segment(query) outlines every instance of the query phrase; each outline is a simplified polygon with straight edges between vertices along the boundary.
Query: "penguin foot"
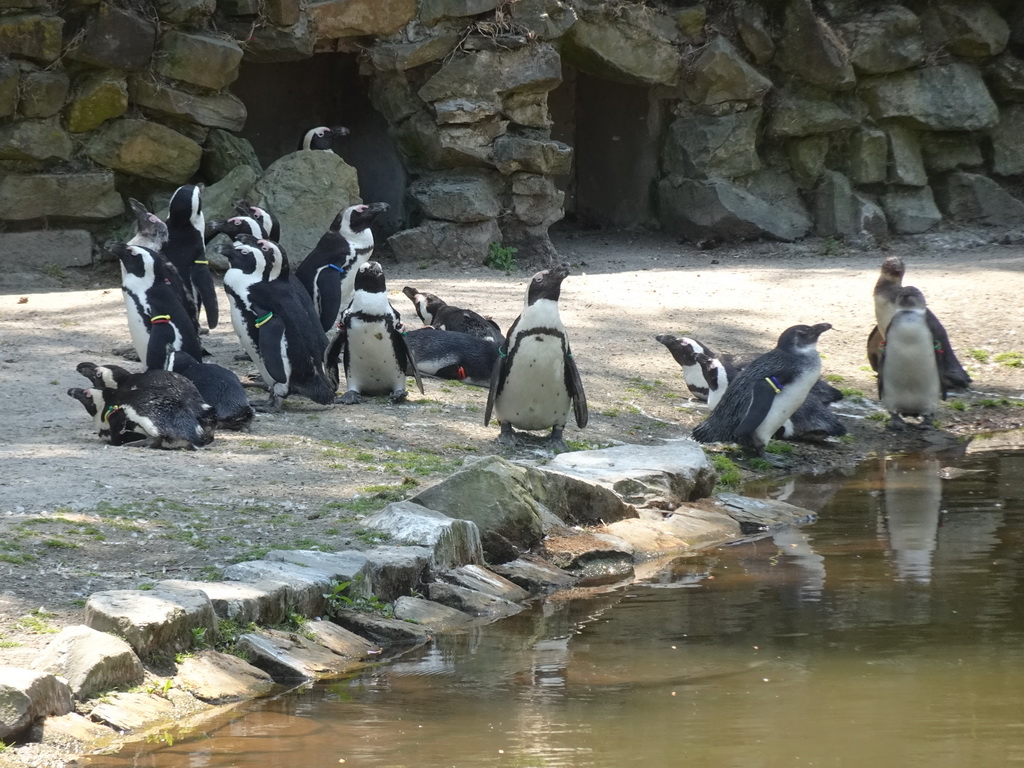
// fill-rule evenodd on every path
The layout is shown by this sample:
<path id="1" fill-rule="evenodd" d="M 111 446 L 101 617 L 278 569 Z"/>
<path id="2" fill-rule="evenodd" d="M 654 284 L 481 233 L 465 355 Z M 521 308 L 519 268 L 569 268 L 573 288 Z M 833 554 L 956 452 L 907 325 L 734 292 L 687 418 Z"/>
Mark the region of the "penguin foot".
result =
<path id="1" fill-rule="evenodd" d="M 897 414 L 891 414 L 891 418 L 886 427 L 887 431 L 896 432 L 903 432 L 908 426 L 902 417 Z"/>
<path id="2" fill-rule="evenodd" d="M 124 446 L 134 448 L 144 448 L 159 449 L 163 447 L 163 437 L 150 437 L 150 438 L 123 443 Z"/>
<path id="3" fill-rule="evenodd" d="M 569 447 L 563 439 L 563 429 L 558 427 L 553 427 L 550 435 L 546 441 L 547 446 L 556 454 L 557 454 L 569 451 Z"/>
<path id="4" fill-rule="evenodd" d="M 123 358 L 130 361 L 141 362 L 141 360 L 133 345 L 126 345 L 124 346 L 118 347 L 111 350 L 112 354 Z"/>
<path id="5" fill-rule="evenodd" d="M 510 423 L 508 422 L 501 422 L 500 427 L 501 431 L 496 441 L 500 445 L 510 447 L 518 446 L 518 438 Z"/>
<path id="6" fill-rule="evenodd" d="M 762 447 L 755 452 L 755 457 L 765 462 L 775 469 L 784 469 L 789 468 L 793 465 L 789 460 L 777 455 L 769 453 Z"/>
<path id="7" fill-rule="evenodd" d="M 353 405 L 361 403 L 361 396 L 356 390 L 348 390 L 340 397 L 336 398 L 335 402 L 339 404 L 348 405 Z"/>
<path id="8" fill-rule="evenodd" d="M 390 403 L 394 404 L 402 402 L 406 400 L 408 396 L 408 391 L 403 389 L 395 392 L 393 392 L 389 395 L 389 399 Z"/>
<path id="9" fill-rule="evenodd" d="M 268 400 L 264 402 L 251 402 L 252 407 L 259 413 L 265 413 L 276 414 L 281 411 L 283 401 L 281 397 L 276 395 L 272 392 Z"/>

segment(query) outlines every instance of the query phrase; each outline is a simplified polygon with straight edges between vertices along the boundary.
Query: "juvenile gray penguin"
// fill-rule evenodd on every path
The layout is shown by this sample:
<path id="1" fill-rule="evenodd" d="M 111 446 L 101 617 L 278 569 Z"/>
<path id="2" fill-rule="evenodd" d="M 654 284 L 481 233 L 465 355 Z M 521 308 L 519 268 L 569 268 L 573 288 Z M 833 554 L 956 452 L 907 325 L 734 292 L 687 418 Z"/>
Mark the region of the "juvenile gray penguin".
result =
<path id="1" fill-rule="evenodd" d="M 887 328 L 878 379 L 879 397 L 891 416 L 888 428 L 895 431 L 905 428 L 906 423 L 901 416 L 920 416 L 922 427 L 931 426 L 940 401 L 946 398 L 946 390 L 941 376 L 942 354 L 927 318 L 927 306 L 922 292 L 914 287 L 901 288 L 896 300 L 896 310 Z"/>

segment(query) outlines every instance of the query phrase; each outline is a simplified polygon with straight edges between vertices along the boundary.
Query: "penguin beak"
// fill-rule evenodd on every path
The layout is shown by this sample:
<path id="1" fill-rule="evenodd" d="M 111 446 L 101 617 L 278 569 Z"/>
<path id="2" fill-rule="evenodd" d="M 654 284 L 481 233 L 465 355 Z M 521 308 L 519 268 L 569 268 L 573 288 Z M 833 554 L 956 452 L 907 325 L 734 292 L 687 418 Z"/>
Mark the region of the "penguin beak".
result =
<path id="1" fill-rule="evenodd" d="M 831 324 L 827 323 L 822 323 L 812 326 L 811 328 L 815 338 L 817 338 L 824 332 L 832 329 Z"/>
<path id="2" fill-rule="evenodd" d="M 328 129 L 332 132 L 331 133 L 338 137 L 342 136 L 346 136 L 350 134 L 350 130 L 345 127 L 341 126 L 333 126 Z"/>

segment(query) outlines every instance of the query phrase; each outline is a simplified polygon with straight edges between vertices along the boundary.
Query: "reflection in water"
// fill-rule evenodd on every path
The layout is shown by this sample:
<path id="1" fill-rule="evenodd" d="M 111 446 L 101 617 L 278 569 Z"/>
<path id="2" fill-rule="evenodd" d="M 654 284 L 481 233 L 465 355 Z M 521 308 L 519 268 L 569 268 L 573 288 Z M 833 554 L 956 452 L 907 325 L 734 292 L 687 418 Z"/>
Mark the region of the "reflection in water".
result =
<path id="1" fill-rule="evenodd" d="M 93 763 L 114 766 L 319 766 L 336 765 L 396 768 L 400 766 L 658 768 L 689 764 L 743 768 L 813 765 L 951 768 L 1024 764 L 1024 553 L 1024 453 L 963 459 L 968 472 L 941 480 L 940 471 L 950 459 L 899 456 L 871 461 L 852 475 L 809 479 L 764 492 L 821 501 L 818 523 L 676 561 L 646 583 L 584 598 L 547 600 L 528 613 L 461 635 L 446 636 L 388 666 L 246 707 L 206 729 L 201 737 L 162 746 L 150 745 Z"/>

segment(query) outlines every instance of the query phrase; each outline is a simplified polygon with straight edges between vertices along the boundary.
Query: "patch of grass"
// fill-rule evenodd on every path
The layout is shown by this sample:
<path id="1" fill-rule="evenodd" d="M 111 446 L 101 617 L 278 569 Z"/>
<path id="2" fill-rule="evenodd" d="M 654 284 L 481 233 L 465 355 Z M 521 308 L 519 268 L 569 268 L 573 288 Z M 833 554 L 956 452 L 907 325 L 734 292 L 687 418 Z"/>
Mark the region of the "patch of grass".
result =
<path id="1" fill-rule="evenodd" d="M 236 563 L 262 559 L 272 548 L 265 546 L 263 547 L 257 547 L 240 554 L 231 560 L 231 563 Z"/>
<path id="2" fill-rule="evenodd" d="M 576 451 L 597 450 L 609 447 L 612 444 L 606 443 L 594 442 L 580 439 L 582 440 L 567 440 L 565 441 L 570 451 Z"/>
<path id="3" fill-rule="evenodd" d="M 497 242 L 492 242 L 489 246 L 488 253 L 484 260 L 485 265 L 509 275 L 519 267 L 515 254 L 518 253 L 518 249 L 511 246 L 505 246 Z"/>
<path id="4" fill-rule="evenodd" d="M 993 358 L 996 363 L 1006 366 L 1015 368 L 1024 366 L 1024 353 L 1013 351 L 997 353 Z"/>
<path id="5" fill-rule="evenodd" d="M 841 242 L 837 237 L 830 235 L 823 238 L 821 255 L 828 257 L 837 255 L 840 250 Z"/>
<path id="6" fill-rule="evenodd" d="M 865 418 L 869 420 L 881 422 L 887 422 L 891 419 L 891 415 L 886 412 L 882 411 L 876 411 L 867 415 Z"/>
<path id="7" fill-rule="evenodd" d="M 360 594 L 352 595 L 350 588 L 354 582 L 331 582 L 331 592 L 322 594 L 327 602 L 327 614 L 334 616 L 346 609 L 372 613 L 391 619 L 394 615 L 394 607 L 392 603 L 383 601 L 377 596 L 372 594 L 368 595 Z"/>
<path id="8" fill-rule="evenodd" d="M 56 615 L 41 608 L 32 613 L 21 617 L 14 622 L 15 626 L 22 630 L 36 634 L 55 634 L 60 630 L 48 620 Z"/>
<path id="9" fill-rule="evenodd" d="M 39 270 L 43 275 L 62 281 L 67 279 L 68 277 L 66 270 L 61 266 L 53 264 L 48 264 L 39 268 Z"/>
<path id="10" fill-rule="evenodd" d="M 794 446 L 788 443 L 777 441 L 771 441 L 765 448 L 765 452 L 773 454 L 792 454 L 795 450 Z"/>
<path id="11" fill-rule="evenodd" d="M 844 397 L 851 398 L 859 398 L 863 399 L 864 395 L 863 391 L 855 388 L 841 388 L 840 391 Z"/>
<path id="12" fill-rule="evenodd" d="M 736 487 L 742 482 L 742 476 L 739 467 L 731 459 L 724 455 L 720 454 L 716 454 L 711 457 L 712 464 L 718 475 L 716 489 L 727 489 Z"/>
<path id="13" fill-rule="evenodd" d="M 42 546 L 52 549 L 77 549 L 80 545 L 62 538 L 56 537 L 44 539 L 42 542 Z"/>
<path id="14" fill-rule="evenodd" d="M 978 348 L 969 350 L 969 356 L 973 359 L 981 363 L 988 363 L 991 358 L 991 352 L 987 350 Z"/>
<path id="15" fill-rule="evenodd" d="M 750 459 L 748 463 L 751 469 L 757 471 L 769 471 L 773 469 L 772 464 L 766 460 L 759 457 L 755 457 Z"/>
<path id="16" fill-rule="evenodd" d="M 1010 400 L 1006 398 L 1001 398 L 997 399 L 993 398 L 984 398 L 976 402 L 976 406 L 989 408 L 996 407 L 1007 406 L 1012 404 Z M 957 403 L 961 401 L 953 401 Z"/>
<path id="17" fill-rule="evenodd" d="M 622 414 L 619 408 L 612 407 L 604 410 L 600 412 L 600 415 L 606 417 L 611 418 L 615 418 Z"/>
<path id="18" fill-rule="evenodd" d="M 953 400 L 948 402 L 948 407 L 954 410 L 959 411 L 966 411 L 968 407 L 966 402 L 962 400 Z"/>
<path id="19" fill-rule="evenodd" d="M 648 381 L 638 377 L 630 378 L 626 390 L 637 393 L 650 393 L 655 392 L 664 388 L 664 384 L 658 380 Z"/>
<path id="20" fill-rule="evenodd" d="M 389 533 L 368 529 L 360 528 L 355 531 L 355 536 L 364 543 L 372 545 L 387 541 L 390 537 Z"/>

